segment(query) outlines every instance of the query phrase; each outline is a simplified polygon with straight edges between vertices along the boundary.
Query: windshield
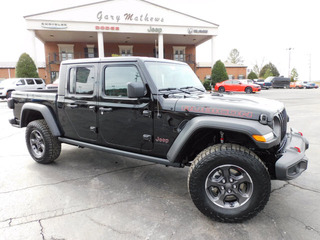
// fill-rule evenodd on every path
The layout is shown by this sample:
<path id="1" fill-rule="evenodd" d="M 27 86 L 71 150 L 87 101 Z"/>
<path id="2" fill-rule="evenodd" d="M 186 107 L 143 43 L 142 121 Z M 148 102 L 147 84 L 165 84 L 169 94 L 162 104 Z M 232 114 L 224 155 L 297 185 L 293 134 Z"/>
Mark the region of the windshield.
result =
<path id="1" fill-rule="evenodd" d="M 267 77 L 264 82 L 267 82 L 268 83 L 272 81 L 274 77 Z"/>
<path id="2" fill-rule="evenodd" d="M 159 62 L 146 62 L 146 66 L 158 90 L 185 89 L 193 88 L 201 91 L 205 91 L 204 87 L 198 78 L 188 65 L 171 63 Z"/>

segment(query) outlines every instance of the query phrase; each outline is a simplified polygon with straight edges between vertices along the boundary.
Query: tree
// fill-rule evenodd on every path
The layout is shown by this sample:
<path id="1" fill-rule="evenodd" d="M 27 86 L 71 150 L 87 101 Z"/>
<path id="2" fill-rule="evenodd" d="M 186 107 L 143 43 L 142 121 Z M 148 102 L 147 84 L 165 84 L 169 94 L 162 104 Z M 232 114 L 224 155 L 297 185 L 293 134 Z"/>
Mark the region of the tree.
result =
<path id="1" fill-rule="evenodd" d="M 257 79 L 258 78 L 257 74 L 255 72 L 251 71 L 248 75 L 248 79 L 252 79 L 250 80 Z"/>
<path id="2" fill-rule="evenodd" d="M 236 49 L 232 49 L 230 52 L 228 59 L 228 63 L 229 62 L 236 64 L 242 64 L 243 62 L 243 60 L 241 56 L 240 58 L 240 54 L 238 50 Z"/>
<path id="3" fill-rule="evenodd" d="M 278 77 L 280 75 L 275 65 L 273 65 L 270 61 L 268 64 L 264 65 L 260 72 L 259 77 L 264 77 L 265 79 L 265 75 Z M 267 70 L 268 72 L 266 75 Z"/>
<path id="4" fill-rule="evenodd" d="M 256 63 L 253 67 L 253 72 L 256 73 L 257 76 L 261 75 L 260 74 L 261 69 L 262 69 L 264 62 L 264 57 L 259 65 L 257 61 L 256 62 Z"/>
<path id="5" fill-rule="evenodd" d="M 23 53 L 20 57 L 17 63 L 16 68 L 16 77 L 21 78 L 19 77 L 23 77 L 38 78 L 39 77 L 36 66 L 34 62 L 30 56 L 27 53 Z"/>
<path id="6" fill-rule="evenodd" d="M 214 65 L 212 69 L 211 78 L 213 87 L 214 87 L 216 83 L 221 82 L 228 79 L 228 75 L 226 71 L 224 63 L 220 60 L 218 60 Z"/>
<path id="7" fill-rule="evenodd" d="M 299 75 L 298 74 L 296 68 L 293 68 L 291 72 L 291 82 L 293 82 L 297 80 L 298 80 Z"/>
<path id="8" fill-rule="evenodd" d="M 211 90 L 211 80 L 207 79 L 203 82 L 203 86 L 204 86 L 206 90 Z"/>

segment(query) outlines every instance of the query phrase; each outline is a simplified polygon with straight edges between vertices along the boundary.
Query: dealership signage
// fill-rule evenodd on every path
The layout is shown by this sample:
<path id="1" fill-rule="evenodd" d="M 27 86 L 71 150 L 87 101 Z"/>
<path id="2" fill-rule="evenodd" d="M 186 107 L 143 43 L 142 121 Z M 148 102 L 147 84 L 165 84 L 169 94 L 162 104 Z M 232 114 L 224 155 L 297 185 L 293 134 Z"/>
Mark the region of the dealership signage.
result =
<path id="1" fill-rule="evenodd" d="M 41 25 L 42 28 L 55 29 L 65 29 L 67 28 L 67 24 L 63 23 L 47 22 L 42 22 Z"/>
<path id="2" fill-rule="evenodd" d="M 208 30 L 204 29 L 198 29 L 188 28 L 188 33 L 191 34 L 193 33 L 198 34 L 198 33 L 203 34 L 207 34 L 208 32 Z"/>
<path id="3" fill-rule="evenodd" d="M 121 15 L 113 14 L 106 14 L 102 12 L 104 11 L 99 11 L 96 15 L 98 21 L 104 21 L 102 20 L 108 21 L 117 22 L 125 22 L 144 23 L 162 23 L 165 21 L 164 17 L 158 16 L 154 16 L 148 13 L 141 14 L 125 13 Z"/>

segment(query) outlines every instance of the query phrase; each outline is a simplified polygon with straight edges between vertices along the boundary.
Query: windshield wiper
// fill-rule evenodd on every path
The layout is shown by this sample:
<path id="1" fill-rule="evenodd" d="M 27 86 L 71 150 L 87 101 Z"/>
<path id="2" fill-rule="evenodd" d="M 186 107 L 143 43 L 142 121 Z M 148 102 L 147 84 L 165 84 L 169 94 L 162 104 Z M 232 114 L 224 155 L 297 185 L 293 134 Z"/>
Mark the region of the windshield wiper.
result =
<path id="1" fill-rule="evenodd" d="M 177 89 L 179 88 L 162 88 L 157 90 L 160 92 L 161 91 L 175 91 L 173 90 L 178 91 L 185 93 L 190 94 L 191 94 L 191 93 L 185 90 L 184 90 L 181 88 Z"/>
<path id="2" fill-rule="evenodd" d="M 183 87 L 179 89 L 188 89 L 192 88 L 202 92 L 204 92 L 204 90 L 193 86 L 185 86 L 187 87 Z"/>

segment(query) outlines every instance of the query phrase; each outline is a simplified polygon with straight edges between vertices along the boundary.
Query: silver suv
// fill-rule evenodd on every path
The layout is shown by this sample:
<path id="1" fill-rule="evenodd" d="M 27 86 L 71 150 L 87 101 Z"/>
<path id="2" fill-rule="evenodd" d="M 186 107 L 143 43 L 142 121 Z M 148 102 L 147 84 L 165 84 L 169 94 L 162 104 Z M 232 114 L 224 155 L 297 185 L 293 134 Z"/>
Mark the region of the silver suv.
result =
<path id="1" fill-rule="evenodd" d="M 46 84 L 44 80 L 40 78 L 10 78 L 12 79 L 7 79 L 0 82 L 0 98 L 10 98 L 11 96 L 12 91 L 19 90 L 26 90 L 45 89 Z"/>

